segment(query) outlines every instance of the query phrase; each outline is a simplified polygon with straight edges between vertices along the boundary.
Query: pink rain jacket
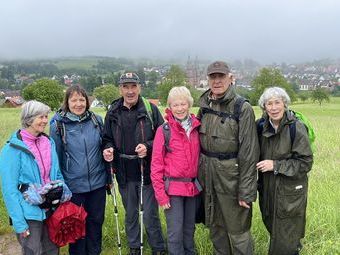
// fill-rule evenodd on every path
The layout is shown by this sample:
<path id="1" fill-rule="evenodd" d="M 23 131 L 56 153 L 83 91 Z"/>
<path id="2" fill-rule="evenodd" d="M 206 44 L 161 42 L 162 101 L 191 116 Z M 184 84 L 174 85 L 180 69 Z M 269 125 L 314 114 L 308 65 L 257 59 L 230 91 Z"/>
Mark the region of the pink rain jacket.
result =
<path id="1" fill-rule="evenodd" d="M 192 126 L 189 137 L 186 135 L 185 131 L 179 122 L 175 120 L 170 110 L 167 108 L 165 118 L 168 122 L 170 127 L 170 135 L 169 146 L 172 151 L 171 152 L 167 152 L 164 145 L 164 135 L 162 125 L 157 129 L 153 144 L 153 149 L 151 167 L 151 178 L 156 198 L 160 206 L 164 205 L 170 202 L 169 196 L 173 195 L 178 196 L 196 196 L 199 192 L 194 183 L 195 182 L 170 181 L 169 184 L 168 191 L 165 190 L 165 182 L 163 178 L 164 177 L 196 178 L 198 174 L 198 165 L 200 149 L 198 128 L 200 124 L 199 120 L 191 113 L 192 122 Z"/>

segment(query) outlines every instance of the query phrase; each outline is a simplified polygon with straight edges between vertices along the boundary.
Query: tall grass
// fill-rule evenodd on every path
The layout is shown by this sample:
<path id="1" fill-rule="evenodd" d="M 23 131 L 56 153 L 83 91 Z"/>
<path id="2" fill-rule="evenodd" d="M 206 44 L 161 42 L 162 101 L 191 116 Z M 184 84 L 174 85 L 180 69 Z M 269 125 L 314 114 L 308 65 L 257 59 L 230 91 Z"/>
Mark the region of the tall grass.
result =
<path id="1" fill-rule="evenodd" d="M 325 104 L 321 107 L 313 103 L 292 105 L 291 108 L 305 114 L 312 122 L 317 135 L 313 169 L 310 173 L 309 196 L 307 211 L 307 220 L 306 235 L 303 241 L 304 248 L 301 255 L 335 255 L 340 254 L 340 167 L 340 98 L 332 98 L 331 103 Z M 117 250 L 116 228 L 111 197 L 107 197 L 107 203 L 105 221 L 103 229 L 103 254 L 118 254 Z M 253 217 L 252 232 L 255 243 L 255 254 L 259 255 L 263 255 L 267 254 L 268 242 L 268 235 L 262 223 L 261 217 L 257 203 L 255 203 Z M 1 148 L 8 138 L 11 132 L 20 126 L 18 109 L 0 109 L 0 145 Z M 197 225 L 195 236 L 196 246 L 199 254 L 212 254 L 212 245 L 209 239 L 209 231 L 202 225 Z M 127 254 L 128 248 L 126 237 L 124 230 L 124 211 L 119 198 L 119 215 L 120 235 L 122 240 L 123 254 Z M 0 233 L 7 233 L 12 230 L 8 225 L 8 217 L 1 198 L 0 201 Z M 160 212 L 164 234 L 166 233 L 166 227 L 163 212 Z M 260 109 L 255 107 L 257 118 L 261 115 Z M 150 248 L 146 245 L 145 254 L 151 254 Z M 102 115 L 105 114 L 103 110 L 95 110 Z M 66 248 L 64 248 L 61 253 L 66 255 Z"/>

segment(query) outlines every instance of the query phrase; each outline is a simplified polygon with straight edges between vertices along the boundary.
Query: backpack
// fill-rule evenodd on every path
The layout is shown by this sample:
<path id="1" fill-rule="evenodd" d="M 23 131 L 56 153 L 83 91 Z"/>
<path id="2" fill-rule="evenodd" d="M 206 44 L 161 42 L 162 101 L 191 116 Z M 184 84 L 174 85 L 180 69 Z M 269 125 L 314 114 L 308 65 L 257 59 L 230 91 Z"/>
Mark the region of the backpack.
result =
<path id="1" fill-rule="evenodd" d="M 298 120 L 303 123 L 307 130 L 308 135 L 312 152 L 316 151 L 315 150 L 315 147 L 314 142 L 316 137 L 314 129 L 311 123 L 307 117 L 300 112 L 291 110 L 291 111 L 297 119 Z M 296 121 L 295 121 L 289 124 L 290 137 L 291 143 L 292 144 L 293 144 L 295 140 L 296 132 Z M 262 134 L 264 122 L 265 122 L 265 119 L 262 117 L 259 121 L 257 125 L 257 131 L 259 138 L 261 134 Z"/>
<path id="2" fill-rule="evenodd" d="M 206 107 L 201 108 L 200 113 L 200 118 L 202 118 L 204 114 L 208 113 L 217 115 L 218 116 L 222 118 L 221 123 L 223 123 L 225 122 L 227 118 L 234 119 L 238 124 L 241 113 L 241 111 L 242 107 L 245 102 L 249 102 L 248 100 L 242 97 L 238 96 L 234 105 L 234 109 L 233 113 L 232 113 L 217 111 L 214 110 Z"/>
<path id="3" fill-rule="evenodd" d="M 142 100 L 146 109 L 147 115 L 149 119 L 151 122 L 152 129 L 154 132 L 154 126 L 153 117 L 152 119 L 153 114 L 151 104 L 146 98 L 142 97 Z"/>

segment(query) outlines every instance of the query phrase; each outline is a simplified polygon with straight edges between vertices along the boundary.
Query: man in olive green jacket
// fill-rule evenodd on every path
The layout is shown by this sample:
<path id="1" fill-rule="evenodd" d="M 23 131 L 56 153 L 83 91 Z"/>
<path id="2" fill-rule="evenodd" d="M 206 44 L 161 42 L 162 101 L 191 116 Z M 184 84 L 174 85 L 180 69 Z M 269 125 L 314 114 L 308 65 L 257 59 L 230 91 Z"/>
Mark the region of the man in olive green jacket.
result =
<path id="1" fill-rule="evenodd" d="M 200 130 L 201 152 L 199 172 L 199 180 L 203 187 L 203 197 L 205 208 L 205 222 L 210 230 L 210 235 L 216 255 L 226 255 L 253 254 L 252 238 L 250 232 L 252 213 L 252 202 L 256 201 L 257 180 L 256 164 L 258 160 L 259 150 L 254 112 L 252 108 L 248 102 L 239 103 L 241 98 L 235 92 L 229 67 L 225 62 L 217 61 L 208 66 L 209 90 L 200 97 L 200 109 L 201 125 Z"/>

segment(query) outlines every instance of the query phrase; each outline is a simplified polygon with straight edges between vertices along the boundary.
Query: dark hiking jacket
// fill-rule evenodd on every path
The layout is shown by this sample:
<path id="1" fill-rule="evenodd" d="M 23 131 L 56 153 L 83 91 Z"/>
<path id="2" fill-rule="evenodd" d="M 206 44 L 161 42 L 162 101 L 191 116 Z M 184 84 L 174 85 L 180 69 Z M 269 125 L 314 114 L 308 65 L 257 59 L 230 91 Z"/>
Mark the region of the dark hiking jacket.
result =
<path id="1" fill-rule="evenodd" d="M 122 132 L 124 132 L 122 125 L 122 119 L 124 115 L 121 110 L 121 107 L 123 103 L 123 98 L 119 98 L 113 102 L 105 118 L 105 121 L 103 133 L 103 149 L 114 147 L 114 158 L 113 167 L 117 170 L 116 177 L 117 175 L 117 180 L 120 186 L 124 186 L 127 180 L 126 176 L 128 171 L 125 167 L 124 161 L 129 159 L 122 158 L 119 154 L 124 154 L 124 144 L 122 140 Z M 153 121 L 150 121 L 145 107 L 141 97 L 140 96 L 137 105 L 137 124 L 134 133 L 130 135 L 135 137 L 136 146 L 141 143 L 147 147 L 147 156 L 142 161 L 144 165 L 144 184 L 147 185 L 151 183 L 150 174 L 150 167 L 152 151 L 153 141 L 156 129 L 164 122 L 163 118 L 157 107 L 151 103 L 152 113 L 151 113 Z"/>
<path id="2" fill-rule="evenodd" d="M 307 173 L 311 170 L 313 162 L 313 157 L 306 128 L 290 111 L 286 111 L 281 121 L 276 133 L 270 123 L 266 114 L 264 116 L 265 120 L 262 131 L 259 135 L 261 153 L 260 160 L 270 159 L 274 161 L 274 171 L 259 173 L 258 187 L 260 208 L 262 213 L 262 217 L 268 231 L 278 238 L 279 233 L 275 233 L 277 228 L 276 224 L 284 224 L 285 229 L 294 228 L 291 238 L 298 240 L 304 236 L 307 199 L 308 179 Z M 296 124 L 296 132 L 294 140 L 292 141 L 289 127 L 294 121 Z"/>

